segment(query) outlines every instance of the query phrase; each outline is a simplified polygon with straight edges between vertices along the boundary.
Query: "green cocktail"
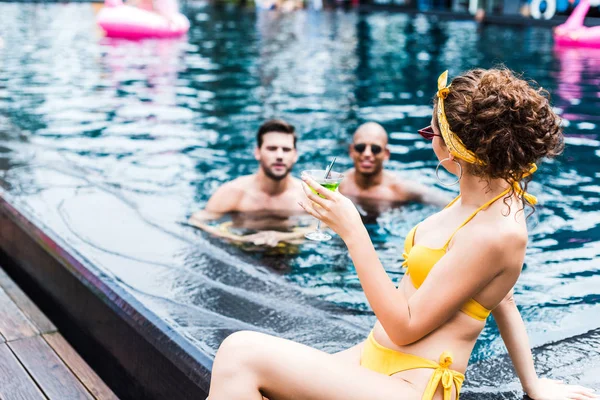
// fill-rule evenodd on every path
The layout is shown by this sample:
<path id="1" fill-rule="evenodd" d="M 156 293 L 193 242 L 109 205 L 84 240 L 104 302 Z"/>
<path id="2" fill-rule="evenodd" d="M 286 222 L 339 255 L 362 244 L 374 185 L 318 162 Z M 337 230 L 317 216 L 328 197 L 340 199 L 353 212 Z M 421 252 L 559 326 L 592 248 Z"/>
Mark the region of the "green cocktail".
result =
<path id="1" fill-rule="evenodd" d="M 326 182 L 322 182 L 324 183 L 319 182 L 321 185 L 322 186 L 329 190 L 334 191 L 336 191 L 339 186 L 341 182 L 332 183 Z M 315 193 L 317 192 L 313 189 L 311 190 Z M 321 197 L 323 197 L 322 195 Z"/>
<path id="2" fill-rule="evenodd" d="M 331 170 L 325 178 L 326 170 L 306 170 L 301 173 L 309 176 L 325 188 L 332 191 L 336 191 L 343 179 L 343 174 L 332 171 Z M 308 239 L 318 241 L 329 241 L 332 237 L 330 235 L 320 230 L 320 220 L 319 220 L 316 231 L 308 233 L 304 236 Z M 313 193 L 318 194 L 315 189 L 311 188 Z M 324 198 L 324 196 L 320 195 L 319 196 Z"/>

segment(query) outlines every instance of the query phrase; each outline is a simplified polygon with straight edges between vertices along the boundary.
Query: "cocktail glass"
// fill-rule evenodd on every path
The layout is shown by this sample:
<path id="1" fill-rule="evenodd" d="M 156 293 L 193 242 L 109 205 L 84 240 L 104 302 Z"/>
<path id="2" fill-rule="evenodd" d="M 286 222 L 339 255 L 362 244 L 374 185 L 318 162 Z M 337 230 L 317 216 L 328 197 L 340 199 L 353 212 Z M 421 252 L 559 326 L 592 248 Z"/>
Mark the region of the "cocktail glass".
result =
<path id="1" fill-rule="evenodd" d="M 301 173 L 308 176 L 327 189 L 332 191 L 336 191 L 343 179 L 343 174 L 336 172 L 330 171 L 325 178 L 326 170 L 306 170 Z M 317 226 L 316 231 L 307 233 L 305 237 L 310 240 L 319 241 L 326 241 L 331 240 L 332 236 L 320 230 L 321 222 L 319 219 Z M 312 192 L 318 194 L 315 190 L 311 188 Z"/>

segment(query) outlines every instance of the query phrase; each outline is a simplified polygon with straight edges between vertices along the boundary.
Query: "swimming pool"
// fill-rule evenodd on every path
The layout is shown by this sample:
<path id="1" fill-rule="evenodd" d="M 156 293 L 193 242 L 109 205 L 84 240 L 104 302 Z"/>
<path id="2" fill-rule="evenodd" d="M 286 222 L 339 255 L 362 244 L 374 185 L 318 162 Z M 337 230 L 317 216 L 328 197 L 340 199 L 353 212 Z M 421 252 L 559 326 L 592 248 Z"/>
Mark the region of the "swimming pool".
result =
<path id="1" fill-rule="evenodd" d="M 203 206 L 212 192 L 223 182 L 256 169 L 252 151 L 256 127 L 265 119 L 276 115 L 292 122 L 300 133 L 300 159 L 293 172 L 325 165 L 335 155 L 340 169 L 351 166 L 345 152 L 354 128 L 366 120 L 380 121 L 390 133 L 392 157 L 388 165 L 404 177 L 434 185 L 435 159 L 428 143 L 420 140 L 416 130 L 428 124 L 437 75 L 448 68 L 451 76 L 474 66 L 488 67 L 502 62 L 551 91 L 554 104 L 565 120 L 568 146 L 562 159 L 543 164 L 530 187 L 542 204 L 529 220 L 531 236 L 525 268 L 515 291 L 538 358 L 540 371 L 598 387 L 600 319 L 600 175 L 597 170 L 600 138 L 600 52 L 553 49 L 550 29 L 542 28 L 477 27 L 474 23 L 380 13 L 332 12 L 283 14 L 191 5 L 188 12 L 192 25 L 188 40 L 135 42 L 99 39 L 90 5 L 0 4 L 0 11 L 7 21 L 0 29 L 5 46 L 0 51 L 0 149 L 3 187 L 41 221 L 101 269 L 105 278 L 121 286 L 197 347 L 212 355 L 225 335 L 237 329 L 260 329 L 334 352 L 363 339 L 374 321 L 341 240 L 305 244 L 282 256 L 248 252 L 213 239 L 182 224 L 190 213 Z M 490 319 L 474 351 L 467 386 L 473 392 L 493 393 L 517 387 L 494 322 Z M 433 206 L 412 205 L 387 211 L 368 226 L 386 269 L 395 280 L 402 276 L 400 263 L 404 236 L 415 223 L 436 210 Z"/>

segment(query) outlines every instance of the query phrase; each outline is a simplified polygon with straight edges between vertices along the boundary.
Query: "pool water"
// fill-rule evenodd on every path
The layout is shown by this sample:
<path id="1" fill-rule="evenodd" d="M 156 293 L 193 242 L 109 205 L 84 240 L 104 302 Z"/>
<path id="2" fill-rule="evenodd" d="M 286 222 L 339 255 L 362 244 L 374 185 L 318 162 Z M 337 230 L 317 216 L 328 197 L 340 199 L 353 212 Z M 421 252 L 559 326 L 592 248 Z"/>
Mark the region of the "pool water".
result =
<path id="1" fill-rule="evenodd" d="M 600 159 L 600 50 L 555 49 L 549 28 L 479 27 L 473 23 L 398 14 L 333 11 L 282 14 L 190 3 L 186 12 L 193 24 L 187 39 L 135 42 L 103 39 L 94 24 L 94 9 L 88 4 L 1 4 L 0 8 L 4 22 L 0 28 L 0 162 L 2 186 L 23 206 L 102 271 L 105 278 L 125 288 L 188 340 L 211 355 L 229 332 L 240 329 L 259 329 L 334 352 L 364 339 L 374 320 L 344 245 L 338 237 L 327 243 L 308 242 L 274 251 L 254 251 L 224 243 L 182 224 L 192 212 L 202 207 L 220 184 L 257 169 L 252 152 L 256 129 L 266 118 L 281 117 L 298 127 L 300 159 L 292 172 L 324 168 L 334 155 L 340 172 L 352 165 L 346 154 L 353 130 L 364 121 L 378 121 L 389 131 L 392 156 L 387 166 L 404 178 L 438 186 L 434 177 L 435 159 L 429 143 L 422 140 L 416 131 L 429 124 L 437 76 L 447 68 L 452 76 L 471 67 L 490 67 L 502 63 L 551 91 L 554 106 L 564 119 L 567 147 L 562 158 L 542 164 L 530 188 L 541 204 L 529 219 L 530 241 L 524 271 L 514 291 L 543 373 L 598 387 L 600 320 Z M 365 221 L 386 270 L 395 281 L 402 277 L 401 260 L 404 237 L 412 226 L 438 209 L 433 206 L 411 204 L 387 209 Z M 473 353 L 467 388 L 475 392 L 493 393 L 518 387 L 494 322 L 490 319 Z"/>

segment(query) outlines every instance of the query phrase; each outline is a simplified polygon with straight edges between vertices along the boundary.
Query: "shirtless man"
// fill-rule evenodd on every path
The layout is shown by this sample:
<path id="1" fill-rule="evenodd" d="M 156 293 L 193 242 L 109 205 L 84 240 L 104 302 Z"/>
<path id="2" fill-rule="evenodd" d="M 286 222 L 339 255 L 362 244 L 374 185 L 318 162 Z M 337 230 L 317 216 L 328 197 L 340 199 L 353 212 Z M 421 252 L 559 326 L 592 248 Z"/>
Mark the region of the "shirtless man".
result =
<path id="1" fill-rule="evenodd" d="M 382 126 L 374 122 L 367 122 L 359 127 L 354 134 L 352 143 L 349 148 L 349 155 L 354 163 L 354 168 L 345 172 L 345 177 L 338 189 L 342 194 L 359 199 L 374 200 L 392 203 L 413 201 L 430 203 L 438 205 L 446 205 L 450 199 L 443 194 L 417 183 L 400 179 L 394 173 L 384 170 L 384 162 L 390 158 L 390 152 L 388 148 L 388 134 Z"/>
<path id="2" fill-rule="evenodd" d="M 296 145 L 295 127 L 281 120 L 269 120 L 261 125 L 257 134 L 257 145 L 254 151 L 255 158 L 259 163 L 258 171 L 254 174 L 240 177 L 224 184 L 212 195 L 204 209 L 193 214 L 190 219 L 190 223 L 213 234 L 234 240 L 251 242 L 255 244 L 265 244 L 275 246 L 276 242 L 299 237 L 299 232 L 288 233 L 272 231 L 266 231 L 251 235 L 243 236 L 226 233 L 206 224 L 205 221 L 220 218 L 222 214 L 234 212 L 253 213 L 268 211 L 270 215 L 277 214 L 288 215 L 302 212 L 297 202 L 303 195 L 300 181 L 289 174 L 298 157 Z"/>

